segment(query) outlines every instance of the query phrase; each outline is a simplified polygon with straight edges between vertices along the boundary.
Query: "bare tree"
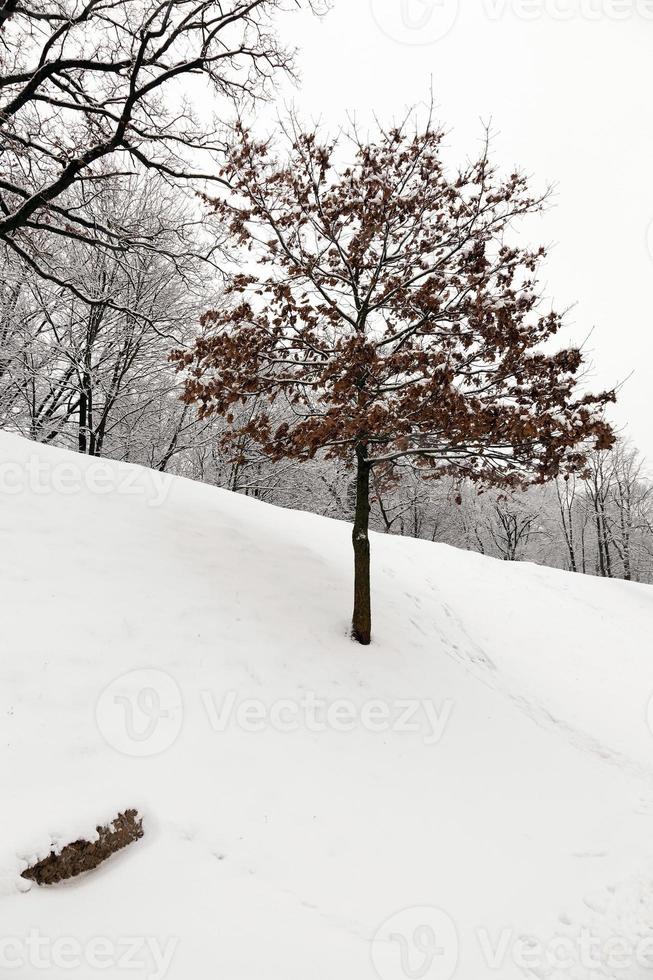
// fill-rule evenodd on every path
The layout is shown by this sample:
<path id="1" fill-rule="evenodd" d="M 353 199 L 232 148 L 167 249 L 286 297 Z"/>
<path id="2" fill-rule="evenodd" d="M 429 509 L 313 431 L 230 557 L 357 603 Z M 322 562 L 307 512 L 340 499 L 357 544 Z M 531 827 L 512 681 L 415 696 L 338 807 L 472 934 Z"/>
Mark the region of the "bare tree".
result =
<path id="1" fill-rule="evenodd" d="M 639 560 L 642 549 L 642 536 L 647 537 L 650 531 L 651 509 L 653 489 L 644 476 L 644 463 L 635 449 L 626 443 L 619 443 L 612 454 L 613 470 L 612 500 L 614 513 L 613 522 L 613 544 L 622 564 L 622 577 L 628 581 L 640 577 Z"/>
<path id="2" fill-rule="evenodd" d="M 591 514 L 596 534 L 597 554 L 597 573 L 604 577 L 612 577 L 612 556 L 613 536 L 608 511 L 614 476 L 613 469 L 613 458 L 610 452 L 604 451 L 597 451 L 590 456 L 588 466 L 588 475 L 584 485 L 586 502 Z"/>
<path id="3" fill-rule="evenodd" d="M 500 497 L 493 507 L 491 517 L 486 526 L 500 557 L 506 561 L 516 561 L 521 557 L 530 540 L 533 533 L 537 531 L 536 525 L 539 518 L 539 513 L 528 506 L 525 499 Z"/>
<path id="4" fill-rule="evenodd" d="M 577 491 L 578 487 L 578 482 L 575 475 L 568 475 L 563 478 L 557 478 L 555 484 L 561 527 L 569 561 L 569 569 L 574 572 L 579 571 L 575 525 L 576 516 L 578 509 Z"/>
<path id="5" fill-rule="evenodd" d="M 175 401 L 178 383 L 165 355 L 172 340 L 184 343 L 197 318 L 201 302 L 210 286 L 204 265 L 197 268 L 192 258 L 178 259 L 172 268 L 158 250 L 135 248 L 128 255 L 90 250 L 74 239 L 61 242 L 62 257 L 74 272 L 75 279 L 95 301 L 89 305 L 65 289 L 30 276 L 22 286 L 22 311 L 8 305 L 4 332 L 14 340 L 6 344 L 4 388 L 10 393 L 12 416 L 4 422 L 34 439 L 68 445 L 87 455 L 110 455 L 136 459 L 164 469 L 187 441 L 190 432 L 207 428 Z M 99 202 L 104 213 L 158 227 L 159 242 L 164 247 L 169 237 L 182 241 L 183 209 L 148 179 L 123 178 L 106 185 Z M 12 300 L 18 287 L 14 285 L 8 295 Z"/>
<path id="6" fill-rule="evenodd" d="M 70 286 L 91 303 L 98 300 L 70 282 L 66 269 L 57 258 L 61 241 L 71 238 L 110 254 L 131 244 L 149 245 L 156 236 L 156 229 L 140 229 L 116 218 L 101 221 L 89 210 L 103 185 L 118 174 L 153 171 L 168 181 L 183 182 L 196 177 L 216 181 L 216 156 L 221 149 L 216 125 L 199 118 L 189 106 L 184 88 L 205 99 L 210 89 L 222 100 L 256 98 L 276 70 L 291 68 L 291 57 L 278 45 L 269 21 L 283 0 L 44 0 L 38 3 L 0 0 L 0 240 L 39 276 Z"/>

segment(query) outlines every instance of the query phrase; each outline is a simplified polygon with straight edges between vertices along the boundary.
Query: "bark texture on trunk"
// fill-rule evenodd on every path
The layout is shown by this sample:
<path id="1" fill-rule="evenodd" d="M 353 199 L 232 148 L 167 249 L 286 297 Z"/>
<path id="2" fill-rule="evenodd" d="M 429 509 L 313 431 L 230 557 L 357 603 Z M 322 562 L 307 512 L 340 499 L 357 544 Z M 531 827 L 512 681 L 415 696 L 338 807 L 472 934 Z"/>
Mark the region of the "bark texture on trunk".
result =
<path id="1" fill-rule="evenodd" d="M 367 445 L 357 446 L 356 507 L 352 538 L 354 554 L 354 606 L 352 626 L 352 637 L 362 645 L 369 645 L 371 641 L 370 546 L 369 540 L 370 486 L 370 467 L 367 461 Z"/>

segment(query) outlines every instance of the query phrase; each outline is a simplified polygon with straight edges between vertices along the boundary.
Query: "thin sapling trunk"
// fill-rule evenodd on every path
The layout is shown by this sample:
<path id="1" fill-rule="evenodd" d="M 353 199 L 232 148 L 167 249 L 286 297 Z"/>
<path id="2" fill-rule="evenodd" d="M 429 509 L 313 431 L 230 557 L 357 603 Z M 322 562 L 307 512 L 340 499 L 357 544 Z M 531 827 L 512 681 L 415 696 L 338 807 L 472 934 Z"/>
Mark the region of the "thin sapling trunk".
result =
<path id="1" fill-rule="evenodd" d="M 352 537 L 354 554 L 354 606 L 352 626 L 352 637 L 363 645 L 369 645 L 371 641 L 371 606 L 369 521 L 370 505 L 369 499 L 370 485 L 370 466 L 367 460 L 367 446 L 361 445 L 356 448 L 357 461 L 356 484 L 356 506 Z"/>

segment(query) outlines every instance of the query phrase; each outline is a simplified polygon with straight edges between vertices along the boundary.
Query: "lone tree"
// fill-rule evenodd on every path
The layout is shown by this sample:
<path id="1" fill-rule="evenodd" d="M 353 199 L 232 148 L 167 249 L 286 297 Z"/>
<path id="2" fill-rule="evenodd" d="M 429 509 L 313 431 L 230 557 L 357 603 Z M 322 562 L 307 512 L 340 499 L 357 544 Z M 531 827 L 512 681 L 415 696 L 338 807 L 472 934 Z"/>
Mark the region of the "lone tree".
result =
<path id="1" fill-rule="evenodd" d="M 180 369 L 186 368 L 185 400 L 197 403 L 203 416 L 216 412 L 226 418 L 225 447 L 245 435 L 255 438 L 272 459 L 309 459 L 319 452 L 351 461 L 356 473 L 356 503 L 353 533 L 355 567 L 353 637 L 364 645 L 371 641 L 369 513 L 371 469 L 379 467 L 386 476 L 406 466 L 434 479 L 448 473 L 497 486 L 529 485 L 583 467 L 589 447 L 610 447 L 614 437 L 601 412 L 613 393 L 585 394 L 576 391 L 583 358 L 576 348 L 550 352 L 546 344 L 561 328 L 561 316 L 554 311 L 539 313 L 536 275 L 543 248 L 532 251 L 508 242 L 512 220 L 542 209 L 544 198 L 532 197 L 523 176 L 500 178 L 489 161 L 487 141 L 478 161 L 450 173 L 442 158 L 442 130 L 407 122 L 363 142 L 354 127 L 328 143 L 293 120 L 285 133 L 286 153 L 279 158 L 272 143 L 258 142 L 240 125 L 221 176 L 233 189 L 228 198 L 209 202 L 241 247 L 241 272 L 235 275 L 224 306 L 203 315 L 204 332 L 191 351 L 172 352 Z M 232 407 L 256 399 L 263 406 L 248 422 L 237 422 Z M 273 422 L 265 406 L 276 402 L 285 405 L 285 422 Z"/>

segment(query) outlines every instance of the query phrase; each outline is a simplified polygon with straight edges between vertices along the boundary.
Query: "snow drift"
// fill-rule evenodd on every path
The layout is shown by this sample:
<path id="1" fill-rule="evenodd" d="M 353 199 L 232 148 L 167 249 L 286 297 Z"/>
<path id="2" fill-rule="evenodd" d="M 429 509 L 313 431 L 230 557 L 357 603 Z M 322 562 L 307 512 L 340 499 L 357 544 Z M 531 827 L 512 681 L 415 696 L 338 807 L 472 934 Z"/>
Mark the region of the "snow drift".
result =
<path id="1" fill-rule="evenodd" d="M 2 434 L 0 438 L 0 593 L 2 604 L 0 739 L 3 796 L 0 814 L 0 963 L 10 976 L 264 980 L 363 980 L 614 977 L 641 980 L 653 969 L 653 741 L 648 716 L 653 687 L 653 588 L 592 579 L 534 566 L 505 564 L 430 543 L 373 537 L 374 646 L 363 650 L 347 637 L 351 597 L 350 527 L 148 471 L 77 456 Z M 20 878 L 24 868 L 131 807 L 144 816 L 145 838 L 89 874 L 46 889 Z"/>

